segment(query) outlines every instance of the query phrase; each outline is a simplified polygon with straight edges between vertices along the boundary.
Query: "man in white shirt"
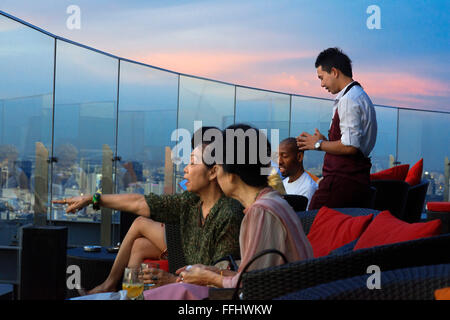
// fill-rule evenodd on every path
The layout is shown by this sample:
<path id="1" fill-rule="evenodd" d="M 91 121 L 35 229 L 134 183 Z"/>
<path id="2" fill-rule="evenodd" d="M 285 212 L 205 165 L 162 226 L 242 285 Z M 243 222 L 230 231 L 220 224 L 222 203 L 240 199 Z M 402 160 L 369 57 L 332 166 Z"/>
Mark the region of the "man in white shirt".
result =
<path id="1" fill-rule="evenodd" d="M 308 198 L 308 205 L 313 195 L 319 186 L 317 184 L 305 170 L 304 172 L 303 161 L 304 152 L 298 149 L 295 138 L 288 138 L 280 142 L 279 146 L 278 159 L 280 172 L 285 179 L 283 179 L 283 184 L 287 194 L 301 195 Z"/>
<path id="2" fill-rule="evenodd" d="M 352 79 L 352 73 L 351 60 L 339 48 L 329 48 L 320 53 L 316 60 L 317 75 L 321 82 L 321 86 L 327 89 L 331 94 L 338 94 L 335 100 L 333 112 L 333 117 L 328 135 L 328 139 L 316 129 L 314 134 L 303 132 L 297 139 L 297 144 L 300 150 L 318 150 L 325 151 L 323 170 L 323 179 L 309 206 L 310 210 L 319 208 L 325 205 L 332 208 L 347 207 L 368 207 L 371 195 L 370 188 L 370 172 L 371 164 L 369 155 L 375 145 L 377 132 L 377 123 L 375 111 L 372 102 L 359 83 Z"/>

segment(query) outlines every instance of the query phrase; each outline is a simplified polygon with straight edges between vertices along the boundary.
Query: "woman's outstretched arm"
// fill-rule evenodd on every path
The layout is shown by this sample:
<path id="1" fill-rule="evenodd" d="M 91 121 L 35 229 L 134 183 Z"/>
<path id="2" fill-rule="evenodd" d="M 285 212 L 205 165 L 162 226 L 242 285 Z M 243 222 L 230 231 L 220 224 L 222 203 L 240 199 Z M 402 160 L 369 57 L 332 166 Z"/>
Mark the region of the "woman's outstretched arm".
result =
<path id="1" fill-rule="evenodd" d="M 139 194 L 103 194 L 100 199 L 100 206 L 120 211 L 124 211 L 134 213 L 143 216 L 150 217 L 150 209 L 148 206 L 144 196 Z M 63 204 L 67 204 L 66 213 L 74 213 L 79 210 L 92 204 L 93 195 L 87 195 L 83 196 L 51 201 L 52 203 Z"/>

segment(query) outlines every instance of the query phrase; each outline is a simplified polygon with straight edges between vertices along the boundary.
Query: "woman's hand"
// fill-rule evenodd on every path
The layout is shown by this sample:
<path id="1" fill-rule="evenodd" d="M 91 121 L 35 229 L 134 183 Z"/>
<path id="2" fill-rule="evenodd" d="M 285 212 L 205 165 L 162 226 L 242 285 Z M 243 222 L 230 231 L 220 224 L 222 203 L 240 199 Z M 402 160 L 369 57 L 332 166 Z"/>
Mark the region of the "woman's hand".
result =
<path id="1" fill-rule="evenodd" d="M 190 266 L 185 267 L 183 271 L 179 272 L 179 277 L 176 282 L 181 282 L 199 285 L 205 286 L 209 285 L 213 285 L 217 287 L 222 287 L 222 278 L 220 275 L 213 271 L 208 267 L 201 265 L 196 265 Z"/>
<path id="2" fill-rule="evenodd" d="M 52 203 L 59 204 L 66 204 L 69 206 L 65 209 L 67 213 L 75 213 L 80 210 L 86 207 L 92 203 L 92 195 L 85 195 L 87 196 L 82 196 L 64 199 L 60 200 L 56 200 L 52 201 Z"/>
<path id="3" fill-rule="evenodd" d="M 143 276 L 144 284 L 154 284 L 156 288 L 157 287 L 172 283 L 175 283 L 178 278 L 178 277 L 167 272 L 163 270 L 154 268 L 145 268 L 147 269 L 143 269 Z"/>
<path id="4" fill-rule="evenodd" d="M 176 271 L 175 273 L 179 275 L 181 272 L 186 270 L 188 271 L 193 267 L 199 268 L 207 270 L 214 272 L 219 272 L 220 274 L 220 269 L 214 266 L 208 266 L 200 264 L 194 264 L 196 265 L 191 265 L 185 266 L 177 270 Z"/>

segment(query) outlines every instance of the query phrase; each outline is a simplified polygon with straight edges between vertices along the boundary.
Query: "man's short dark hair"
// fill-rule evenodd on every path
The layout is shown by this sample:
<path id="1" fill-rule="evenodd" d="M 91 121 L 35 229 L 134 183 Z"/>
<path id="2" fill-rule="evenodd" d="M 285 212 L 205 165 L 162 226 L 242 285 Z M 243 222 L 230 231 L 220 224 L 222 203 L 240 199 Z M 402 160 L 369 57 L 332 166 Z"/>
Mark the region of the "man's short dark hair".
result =
<path id="1" fill-rule="evenodd" d="M 285 144 L 290 146 L 294 151 L 297 154 L 302 152 L 304 151 L 299 150 L 297 146 L 297 142 L 296 138 L 292 137 L 288 137 L 280 142 L 279 145 Z"/>
<path id="2" fill-rule="evenodd" d="M 325 72 L 330 73 L 333 67 L 340 70 L 345 76 L 352 78 L 352 62 L 348 56 L 342 52 L 342 50 L 336 47 L 334 48 L 329 48 L 321 52 L 318 56 L 315 63 L 315 67 L 318 68 L 320 65 Z"/>

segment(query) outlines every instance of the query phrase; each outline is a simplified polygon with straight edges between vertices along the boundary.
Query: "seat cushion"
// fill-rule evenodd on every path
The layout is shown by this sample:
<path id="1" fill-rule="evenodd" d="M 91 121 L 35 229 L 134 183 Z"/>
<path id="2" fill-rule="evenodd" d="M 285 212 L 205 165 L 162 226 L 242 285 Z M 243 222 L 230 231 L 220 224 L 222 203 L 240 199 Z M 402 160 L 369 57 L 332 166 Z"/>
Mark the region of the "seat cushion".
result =
<path id="1" fill-rule="evenodd" d="M 428 211 L 439 212 L 449 212 L 450 214 L 450 202 L 428 202 L 427 205 L 427 209 Z"/>
<path id="2" fill-rule="evenodd" d="M 446 288 L 437 289 L 435 292 L 435 299 L 438 300 L 450 300 L 450 287 L 444 287 Z"/>
<path id="3" fill-rule="evenodd" d="M 423 158 L 416 163 L 416 164 L 410 168 L 407 175 L 405 179 L 405 183 L 406 182 L 412 186 L 419 184 L 421 180 L 423 168 Z"/>
<path id="4" fill-rule="evenodd" d="M 394 167 L 374 173 L 370 175 L 370 179 L 373 180 L 399 180 L 404 181 L 407 176 L 409 168 L 409 164 L 405 164 L 401 165 L 395 166 Z"/>
<path id="5" fill-rule="evenodd" d="M 329 208 L 324 206 L 318 212 L 307 236 L 313 249 L 314 257 L 319 257 L 327 255 L 332 251 L 355 240 L 359 237 L 369 224 L 373 217 L 373 214 L 354 217 Z"/>
<path id="6" fill-rule="evenodd" d="M 362 234 L 355 246 L 354 250 L 395 243 L 439 235 L 441 232 L 442 223 L 439 219 L 424 223 L 407 223 L 393 216 L 390 212 L 386 210 L 378 214 Z"/>
<path id="7" fill-rule="evenodd" d="M 159 269 L 163 270 L 167 272 L 169 272 L 168 261 L 169 260 L 156 260 L 146 259 L 142 262 L 147 263 L 155 263 L 159 264 Z"/>

